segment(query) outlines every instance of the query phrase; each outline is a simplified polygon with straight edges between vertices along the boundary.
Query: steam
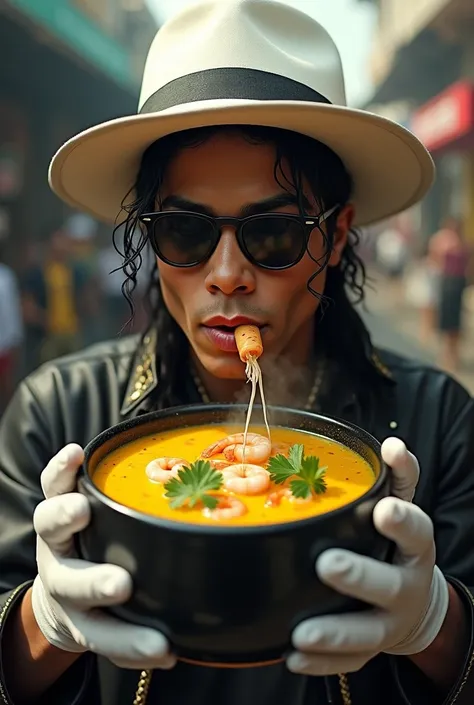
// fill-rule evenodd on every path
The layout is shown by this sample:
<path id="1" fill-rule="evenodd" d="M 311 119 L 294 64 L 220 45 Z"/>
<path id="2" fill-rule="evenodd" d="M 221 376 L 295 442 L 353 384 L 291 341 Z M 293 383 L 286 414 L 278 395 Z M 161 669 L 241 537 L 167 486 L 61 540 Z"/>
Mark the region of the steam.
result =
<path id="1" fill-rule="evenodd" d="M 265 399 L 267 405 L 268 419 L 269 424 L 272 425 L 272 415 L 270 407 L 275 406 L 302 409 L 305 405 L 314 382 L 314 370 L 305 366 L 297 366 L 285 357 L 271 357 L 263 355 L 259 360 L 263 380 Z M 257 393 L 250 426 L 262 428 L 266 426 L 262 405 L 262 400 L 259 393 Z M 252 389 L 249 381 L 235 395 L 235 403 L 247 406 L 250 402 Z M 234 426 L 245 424 L 245 411 L 230 411 L 227 423 Z"/>

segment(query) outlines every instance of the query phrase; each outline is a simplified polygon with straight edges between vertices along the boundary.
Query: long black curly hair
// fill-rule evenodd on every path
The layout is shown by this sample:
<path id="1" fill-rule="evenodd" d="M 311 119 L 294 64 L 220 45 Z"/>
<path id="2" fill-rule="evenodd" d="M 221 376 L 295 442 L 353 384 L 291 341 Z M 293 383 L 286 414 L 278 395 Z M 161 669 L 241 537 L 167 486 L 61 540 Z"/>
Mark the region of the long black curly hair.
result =
<path id="1" fill-rule="evenodd" d="M 302 181 L 306 178 L 322 212 L 338 205 L 338 209 L 326 223 L 324 256 L 319 260 L 315 260 L 315 271 L 307 284 L 310 291 L 317 296 L 310 284 L 327 264 L 333 244 L 337 214 L 351 199 L 353 188 L 352 178 L 339 157 L 327 146 L 307 136 L 278 128 L 241 125 L 200 128 L 172 134 L 152 143 L 143 154 L 135 185 L 124 201 L 123 207 L 128 216 L 114 231 L 114 246 L 123 258 L 123 271 L 125 275 L 122 291 L 130 306 L 132 317 L 134 312 L 133 295 L 144 254 L 149 245 L 147 233 L 140 224 L 139 217 L 156 209 L 164 176 L 171 161 L 181 149 L 194 147 L 204 143 L 219 131 L 237 131 L 254 144 L 272 144 L 275 148 L 274 178 L 283 188 L 290 189 L 300 197 L 300 211 L 304 216 Z M 316 313 L 318 343 L 332 359 L 340 360 L 361 382 L 374 374 L 369 352 L 371 348 L 370 337 L 354 305 L 364 299 L 366 276 L 364 265 L 357 252 L 360 237 L 357 231 L 351 232 L 339 266 L 328 268 L 324 294 Z M 181 402 L 182 372 L 190 351 L 186 337 L 168 311 L 162 297 L 157 268 L 155 263 L 146 297 L 150 321 L 157 329 L 157 369 L 160 381 L 155 405 L 161 409 Z"/>

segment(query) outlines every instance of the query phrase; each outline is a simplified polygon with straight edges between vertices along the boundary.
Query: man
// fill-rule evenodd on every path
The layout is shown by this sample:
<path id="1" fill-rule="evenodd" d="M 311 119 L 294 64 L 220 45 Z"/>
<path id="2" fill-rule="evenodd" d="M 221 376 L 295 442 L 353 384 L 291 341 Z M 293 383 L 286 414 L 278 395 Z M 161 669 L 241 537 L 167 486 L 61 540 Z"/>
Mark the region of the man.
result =
<path id="1" fill-rule="evenodd" d="M 87 278 L 82 269 L 72 261 L 72 243 L 66 229 L 58 229 L 51 236 L 47 255 L 44 262 L 29 269 L 24 278 L 23 287 L 23 305 L 25 322 L 43 333 L 39 353 L 41 362 L 45 362 L 59 356 L 79 350 Z"/>
<path id="2" fill-rule="evenodd" d="M 438 274 L 438 282 L 439 290 L 436 304 L 436 327 L 440 335 L 441 343 L 440 365 L 444 369 L 453 374 L 459 371 L 461 360 L 461 347 L 463 328 L 463 312 L 464 296 L 470 273 L 472 252 L 463 236 L 461 224 L 454 218 L 448 218 L 441 229 L 429 240 L 428 253 L 429 261 Z"/>
<path id="3" fill-rule="evenodd" d="M 71 257 L 70 262 L 81 284 L 79 296 L 79 305 L 81 337 L 82 345 L 87 346 L 104 339 L 103 321 L 104 315 L 103 297 L 100 284 L 98 266 L 98 248 L 97 244 L 98 228 L 97 222 L 87 214 L 77 213 L 67 218 L 64 227 L 64 231 L 71 243 Z"/>
<path id="4" fill-rule="evenodd" d="M 468 393 L 448 376 L 387 353 L 377 354 L 347 294 L 363 294 L 363 272 L 352 227 L 385 218 L 421 198 L 432 181 L 432 162 L 420 142 L 398 125 L 346 108 L 339 54 L 321 25 L 291 7 L 261 0 L 206 0 L 164 25 L 151 49 L 144 77 L 140 115 L 89 130 L 61 149 L 53 162 L 50 181 L 57 193 L 104 220 L 114 220 L 124 201 L 127 221 L 122 245 L 128 282 L 132 290 L 145 246 L 152 246 L 158 264 L 152 276 L 152 322 L 142 338 L 104 344 L 43 367 L 22 384 L 0 428 L 1 463 L 0 484 L 1 693 L 6 703 L 88 704 L 238 705 L 348 705 L 473 703 L 474 563 L 472 549 L 474 490 L 473 402 Z M 271 667 L 222 670 L 179 663 L 162 633 L 114 620 L 99 608 L 126 601 L 132 589 L 130 576 L 116 565 L 87 565 L 75 554 L 73 536 L 90 522 L 89 504 L 75 489 L 76 472 L 83 459 L 83 447 L 93 436 L 124 418 L 181 403 L 234 400 L 242 394 L 246 379 L 233 340 L 233 328 L 245 319 L 260 326 L 264 348 L 262 363 L 269 402 L 322 411 L 359 423 L 383 442 L 382 453 L 393 472 L 392 494 L 374 508 L 374 526 L 397 545 L 391 566 L 336 549 L 325 553 L 314 567 L 321 580 L 343 593 L 364 599 L 372 608 L 363 615 L 330 615 L 301 623 L 292 633 L 292 651 L 285 662 Z"/>

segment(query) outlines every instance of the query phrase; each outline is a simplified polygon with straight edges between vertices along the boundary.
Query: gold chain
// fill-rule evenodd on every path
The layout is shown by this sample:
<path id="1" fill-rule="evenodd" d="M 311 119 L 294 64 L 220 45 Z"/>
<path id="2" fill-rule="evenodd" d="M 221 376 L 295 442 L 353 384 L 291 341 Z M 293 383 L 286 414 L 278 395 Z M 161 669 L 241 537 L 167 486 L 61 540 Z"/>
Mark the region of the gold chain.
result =
<path id="1" fill-rule="evenodd" d="M 339 674 L 338 679 L 339 677 L 339 684 L 341 697 L 344 705 L 352 705 L 352 701 L 349 683 L 347 675 L 343 674 Z"/>
<path id="2" fill-rule="evenodd" d="M 142 671 L 140 677 L 133 705 L 146 705 L 153 674 L 153 671 L 149 670 L 147 671 Z M 348 677 L 344 674 L 338 674 L 340 691 L 343 705 L 352 705 L 352 701 Z"/>
<path id="3" fill-rule="evenodd" d="M 317 374 L 315 376 L 311 390 L 306 403 L 303 409 L 308 411 L 312 409 L 322 383 L 324 370 L 324 366 L 321 365 L 318 370 Z M 203 403 L 207 404 L 212 403 L 205 389 L 201 380 L 196 371 L 192 369 L 191 372 L 194 383 Z"/>
<path id="4" fill-rule="evenodd" d="M 149 690 L 151 683 L 153 672 L 154 671 L 148 670 L 141 672 L 135 697 L 132 705 L 145 705 L 147 701 Z"/>
<path id="5" fill-rule="evenodd" d="M 153 671 L 142 671 L 140 677 L 133 705 L 146 705 L 153 674 Z M 309 396 L 305 405 L 305 410 L 311 410 L 321 386 L 324 370 L 321 365 L 315 377 Z M 338 674 L 341 697 L 344 705 L 352 705 L 352 701 L 348 679 L 345 674 Z M 210 403 L 210 399 L 197 373 L 193 369 L 192 374 L 194 383 L 203 403 Z"/>

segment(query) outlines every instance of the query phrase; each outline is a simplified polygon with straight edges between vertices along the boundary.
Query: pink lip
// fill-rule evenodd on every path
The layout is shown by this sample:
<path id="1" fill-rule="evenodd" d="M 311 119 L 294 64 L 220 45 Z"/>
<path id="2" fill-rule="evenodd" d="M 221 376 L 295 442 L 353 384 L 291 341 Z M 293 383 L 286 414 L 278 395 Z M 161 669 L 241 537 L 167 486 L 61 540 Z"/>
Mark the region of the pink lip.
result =
<path id="1" fill-rule="evenodd" d="M 227 318 L 223 316 L 216 316 L 209 319 L 203 323 L 204 326 L 209 327 L 221 327 L 223 326 L 231 328 L 235 328 L 241 325 L 255 325 L 261 327 L 264 325 L 257 321 L 243 316 L 236 316 L 232 318 Z"/>
<path id="2" fill-rule="evenodd" d="M 237 352 L 237 346 L 235 340 L 234 334 L 231 330 L 227 331 L 220 328 L 206 326 L 202 326 L 204 331 L 215 347 L 224 352 Z"/>

